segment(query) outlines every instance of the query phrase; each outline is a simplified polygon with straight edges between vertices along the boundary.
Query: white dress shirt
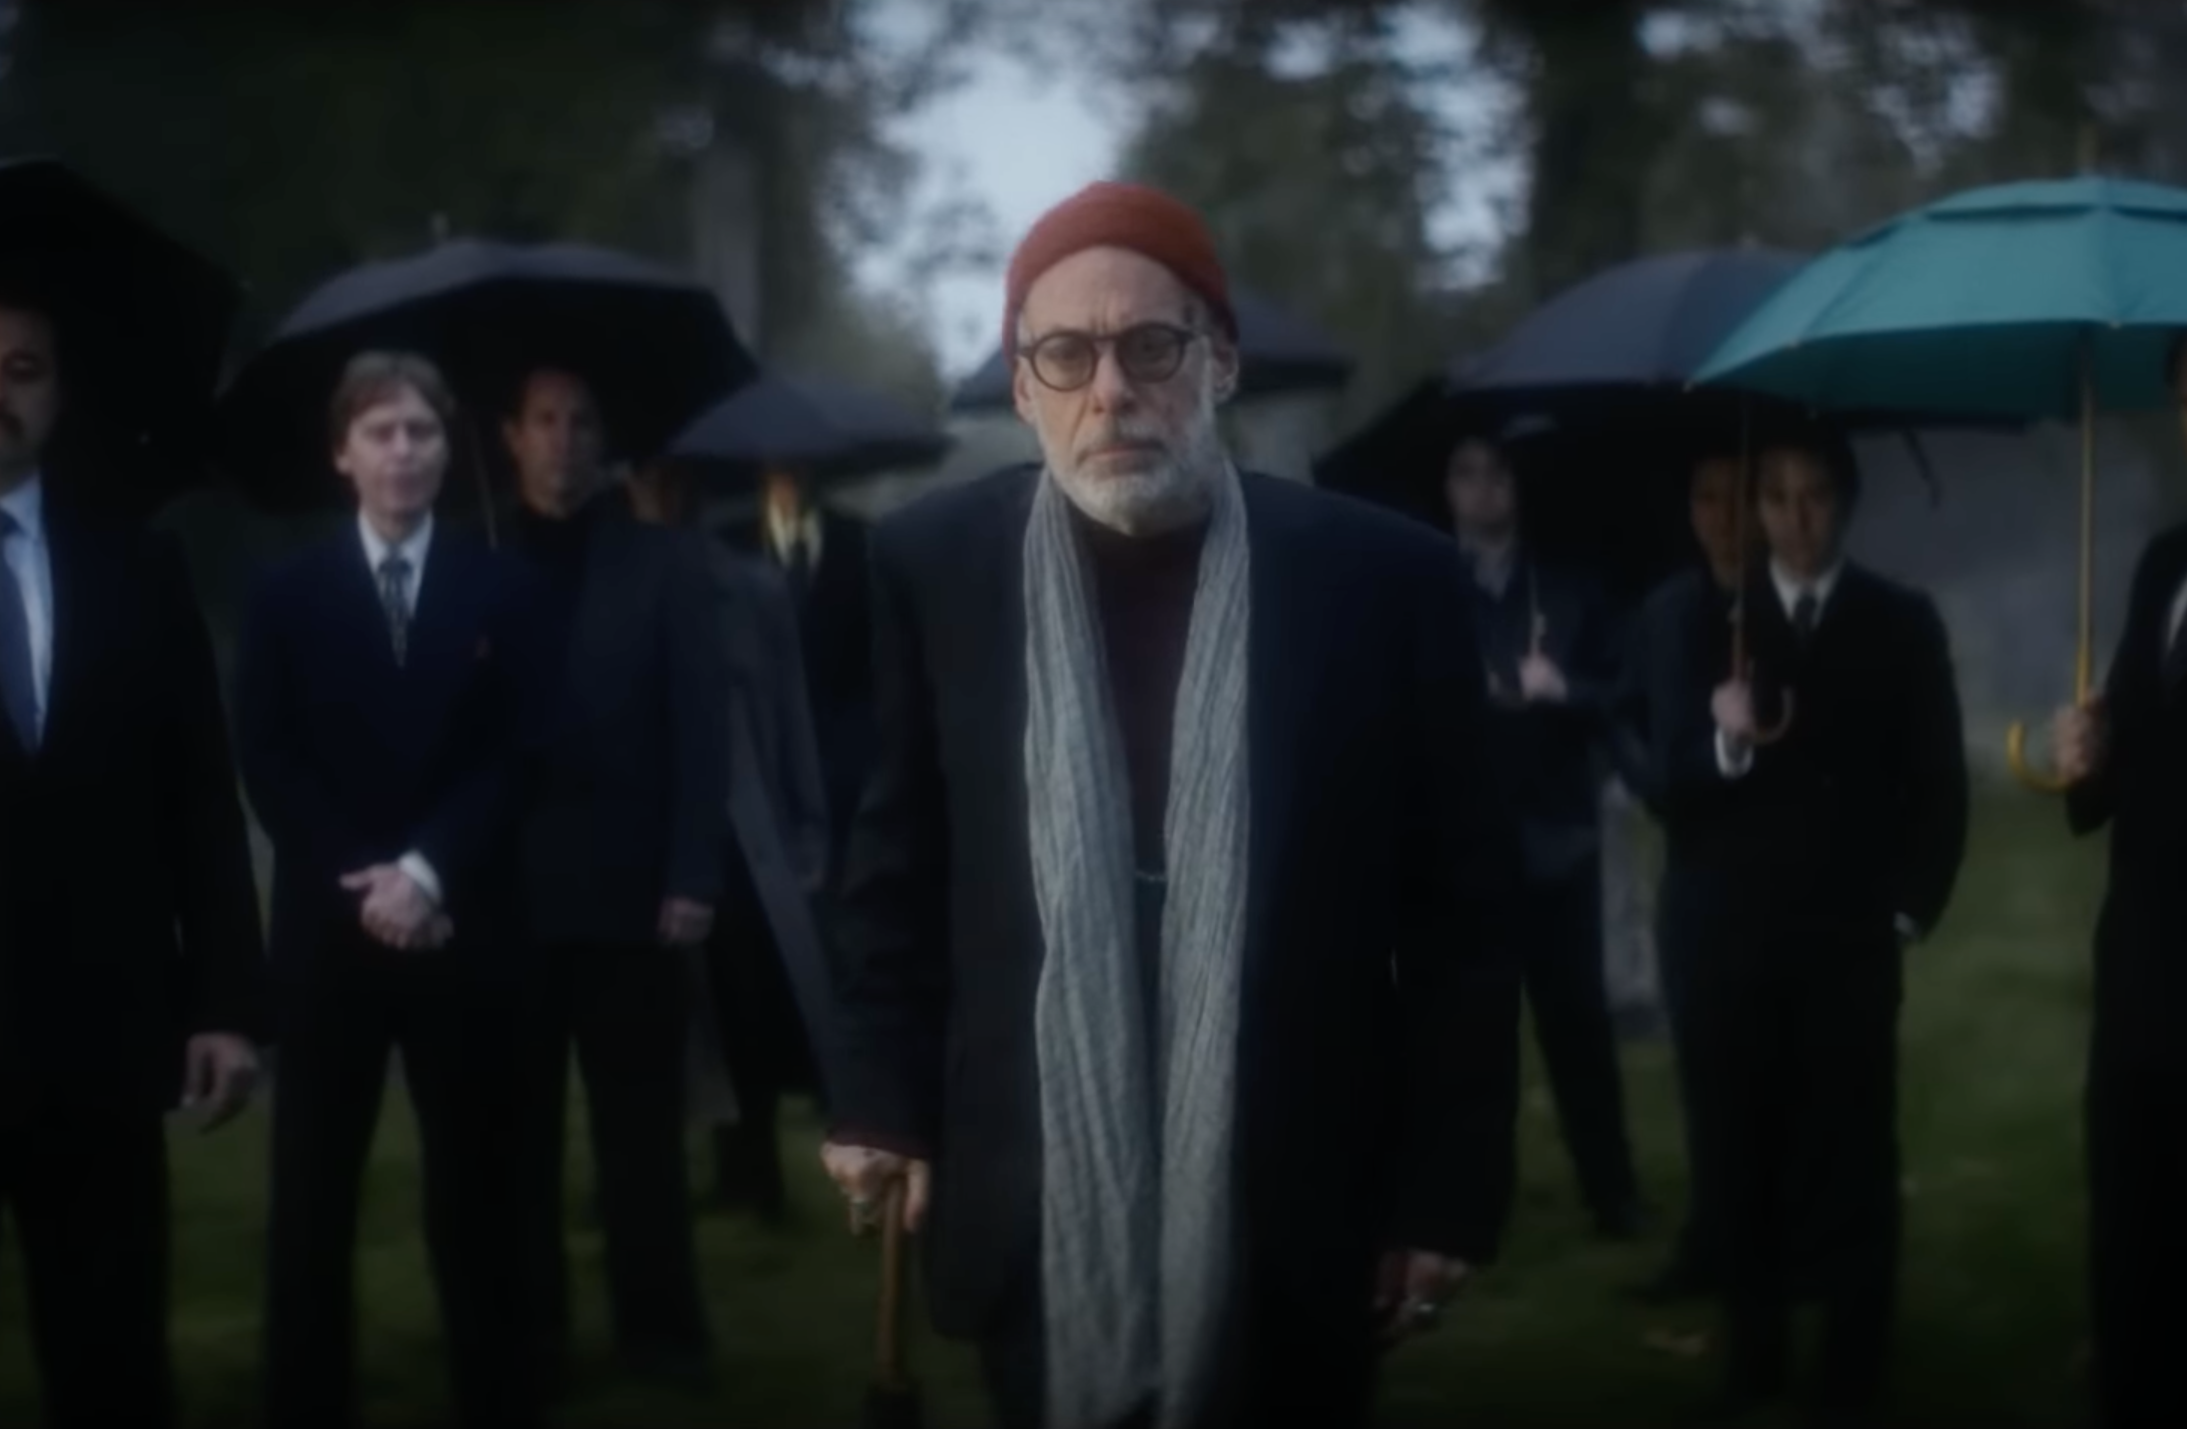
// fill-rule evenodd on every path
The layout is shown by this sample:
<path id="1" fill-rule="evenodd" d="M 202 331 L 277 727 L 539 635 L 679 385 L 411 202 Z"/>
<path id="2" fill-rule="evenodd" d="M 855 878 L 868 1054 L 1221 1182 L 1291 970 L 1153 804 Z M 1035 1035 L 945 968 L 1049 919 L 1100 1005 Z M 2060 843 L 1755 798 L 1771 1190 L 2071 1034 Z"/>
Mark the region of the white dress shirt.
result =
<path id="1" fill-rule="evenodd" d="M 381 566 L 390 556 L 399 556 L 408 563 L 402 596 L 406 618 L 414 619 L 419 592 L 435 526 L 429 512 L 417 529 L 398 542 L 391 543 L 360 513 L 358 527 L 376 594 L 382 590 Z M 411 850 L 397 860 L 397 867 L 416 884 L 437 907 L 443 900 L 443 889 L 436 871 L 419 851 Z"/>
<path id="2" fill-rule="evenodd" d="M 810 509 L 795 518 L 784 518 L 775 507 L 769 507 L 766 516 L 766 528 L 769 547 L 777 560 L 787 567 L 795 550 L 802 546 L 808 571 L 817 571 L 822 552 L 822 524 L 818 508 Z"/>
<path id="3" fill-rule="evenodd" d="M 26 617 L 33 680 L 37 730 L 43 739 L 50 693 L 54 640 L 54 604 L 50 554 L 43 515 L 42 477 L 35 475 L 0 500 L 0 508 L 12 516 L 17 529 L 0 542 L 0 555 L 19 590 Z"/>

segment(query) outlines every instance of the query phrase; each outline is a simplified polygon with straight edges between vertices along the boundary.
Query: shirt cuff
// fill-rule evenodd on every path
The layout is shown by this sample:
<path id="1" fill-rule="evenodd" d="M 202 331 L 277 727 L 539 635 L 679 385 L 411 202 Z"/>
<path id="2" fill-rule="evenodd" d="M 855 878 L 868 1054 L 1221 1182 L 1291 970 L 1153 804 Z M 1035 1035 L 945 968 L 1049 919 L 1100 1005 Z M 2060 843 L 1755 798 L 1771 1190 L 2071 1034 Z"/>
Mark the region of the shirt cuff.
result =
<path id="1" fill-rule="evenodd" d="M 1754 755 L 1752 747 L 1735 748 L 1724 732 L 1720 728 L 1716 733 L 1714 743 L 1717 766 L 1721 775 L 1728 779 L 1736 779 L 1747 773 L 1752 766 Z"/>
<path id="2" fill-rule="evenodd" d="M 396 867 L 413 881 L 437 908 L 444 902 L 442 885 L 436 872 L 420 853 L 412 851 L 398 859 Z"/>

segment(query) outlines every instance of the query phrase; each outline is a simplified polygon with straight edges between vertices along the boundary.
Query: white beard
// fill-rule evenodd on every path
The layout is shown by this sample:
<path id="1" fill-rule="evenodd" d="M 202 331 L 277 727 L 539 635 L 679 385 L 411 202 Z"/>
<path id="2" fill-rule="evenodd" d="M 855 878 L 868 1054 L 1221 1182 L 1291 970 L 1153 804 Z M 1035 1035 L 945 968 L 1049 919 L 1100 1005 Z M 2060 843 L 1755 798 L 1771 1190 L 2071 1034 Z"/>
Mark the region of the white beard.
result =
<path id="1" fill-rule="evenodd" d="M 1101 474 L 1082 471 L 1077 464 L 1048 454 L 1048 467 L 1063 494 L 1085 517 L 1104 527 L 1129 536 L 1155 535 L 1191 524 L 1208 513 L 1215 481 L 1225 465 L 1213 403 L 1209 400 L 1182 450 L 1168 452 L 1146 469 L 1125 474 Z"/>

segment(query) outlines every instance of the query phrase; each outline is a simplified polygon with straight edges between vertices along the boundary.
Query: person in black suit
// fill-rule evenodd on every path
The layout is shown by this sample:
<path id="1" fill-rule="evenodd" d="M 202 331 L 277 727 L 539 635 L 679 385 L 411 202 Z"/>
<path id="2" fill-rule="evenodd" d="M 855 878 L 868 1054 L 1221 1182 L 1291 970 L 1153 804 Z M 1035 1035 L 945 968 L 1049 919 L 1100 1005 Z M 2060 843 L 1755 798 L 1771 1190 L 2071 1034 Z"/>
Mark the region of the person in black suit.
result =
<path id="1" fill-rule="evenodd" d="M 180 1098 L 216 1127 L 249 1100 L 264 1026 L 262 941 L 244 817 L 237 793 L 212 650 L 179 550 L 135 528 L 102 524 L 74 501 L 68 471 L 46 469 L 56 431 L 69 421 L 67 377 L 53 319 L 38 293 L 0 292 L 0 788 L 0 1203 L 16 1226 L 48 1422 L 58 1429 L 163 1428 L 175 1420 L 167 1328 L 169 1217 L 164 1113 Z"/>
<path id="2" fill-rule="evenodd" d="M 823 1160 L 864 1222 L 901 1181 L 909 1221 L 926 1227 L 931 1308 L 944 1333 L 976 1339 L 1003 1426 L 1361 1424 L 1371 1404 L 1376 1337 L 1426 1328 L 1469 1265 L 1492 1255 L 1517 1065 L 1517 979 L 1492 920 L 1515 842 L 1482 757 L 1479 661 L 1463 617 L 1465 570 L 1450 542 L 1398 517 L 1278 479 L 1236 474 L 1220 444 L 1215 409 L 1237 380 L 1236 328 L 1211 240 L 1193 211 L 1152 189 L 1097 184 L 1040 220 L 1012 260 L 1008 318 L 1020 409 L 1048 460 L 928 497 L 879 526 L 873 547 L 881 756 L 855 829 L 845 895 L 835 1120 Z"/>
<path id="3" fill-rule="evenodd" d="M 526 915 L 541 992 L 537 1073 L 535 1251 L 552 1360 L 567 1341 L 568 1311 L 561 1202 L 565 1104 L 572 1044 L 585 1087 L 616 1344 L 627 1369 L 689 1385 L 705 1378 L 709 1339 L 697 1273 L 684 1135 L 692 959 L 711 934 L 730 847 L 725 791 L 729 786 L 730 676 L 700 534 L 637 523 L 621 488 L 608 483 L 602 420 L 587 384 L 567 372 L 540 369 L 526 378 L 502 430 L 523 503 L 508 531 L 546 587 L 545 649 L 555 687 L 539 786 L 526 811 L 522 847 Z"/>
<path id="4" fill-rule="evenodd" d="M 778 469 L 765 475 L 759 519 L 729 533 L 731 543 L 771 562 L 783 573 L 796 613 L 804 670 L 828 796 L 831 839 L 830 880 L 840 875 L 845 844 L 874 754 L 871 599 L 868 584 L 869 523 L 811 498 L 809 482 L 796 473 Z"/>
<path id="5" fill-rule="evenodd" d="M 281 1063 L 274 1108 L 266 1368 L 268 1421 L 279 1429 L 348 1424 L 355 1414 L 355 1239 L 364 1172 L 394 1048 L 423 1142 L 426 1231 L 462 1421 L 481 1428 L 537 1422 L 538 1404 L 519 1277 L 523 1244 L 507 1211 L 519 1190 L 511 1130 L 521 1110 L 519 994 L 523 957 L 515 915 L 515 826 L 538 672 L 527 667 L 531 595 L 502 558 L 434 519 L 458 415 L 438 371 L 417 356 L 368 352 L 351 362 L 330 405 L 333 462 L 357 493 L 358 521 L 271 570 L 250 603 L 236 675 L 236 707 L 246 788 L 275 849 L 272 945 Z"/>
<path id="6" fill-rule="evenodd" d="M 713 1125 L 716 1203 L 749 1207 L 768 1223 L 780 1223 L 789 1211 L 777 1118 L 781 1096 L 794 1085 L 820 1090 L 806 1013 L 792 993 L 793 964 L 824 980 L 826 965 L 811 901 L 824 880 L 830 842 L 826 800 L 794 615 L 782 575 L 764 561 L 709 540 L 706 552 L 722 639 L 734 673 L 729 808 L 735 846 L 725 872 L 723 901 L 703 966 L 708 993 L 694 1020 L 695 1086 L 717 1103 L 734 1101 L 734 1123 Z M 630 479 L 632 503 L 641 520 L 682 527 L 696 520 L 700 492 L 690 469 L 658 462 Z"/>
<path id="7" fill-rule="evenodd" d="M 1688 1167 L 1688 1200 L 1671 1264 L 1639 1291 L 1642 1299 L 1660 1304 L 1714 1294 L 1720 1289 L 1720 1261 L 1715 1248 L 1719 1220 L 1708 1200 L 1714 1181 L 1704 1173 L 1703 1119 L 1695 1114 L 1697 1090 L 1685 1035 L 1693 966 L 1717 919 L 1704 881 L 1696 878 L 1693 831 L 1669 808 L 1659 773 L 1649 758 L 1650 732 L 1680 704 L 1679 672 L 1692 662 L 1694 648 L 1728 663 L 1732 602 L 1759 534 L 1740 500 L 1741 467 L 1737 455 L 1708 453 L 1693 463 L 1689 487 L 1689 515 L 1699 560 L 1652 591 L 1633 623 L 1616 701 L 1615 738 L 1621 772 L 1663 829 L 1665 854 L 1658 895 L 1657 942 L 1676 1061 Z"/>
<path id="8" fill-rule="evenodd" d="M 1858 483 L 1850 447 L 1833 434 L 1808 429 L 1774 439 L 1758 460 L 1758 510 L 1770 553 L 1768 577 L 1747 596 L 1751 671 L 1728 671 L 1723 645 L 1694 641 L 1678 680 L 1679 702 L 1653 734 L 1667 815 L 1691 832 L 1695 897 L 1718 910 L 1720 934 L 1694 949 L 1685 1036 L 1722 1224 L 1729 1410 L 1739 1412 L 1790 1387 L 1792 1261 L 1801 1230 L 1811 1237 L 1823 1317 L 1817 1405 L 1828 1419 L 1863 1423 L 1884 1397 L 1894 1319 L 1900 1224 L 1896 1064 L 1904 950 L 1932 931 L 1947 905 L 1965 850 L 1969 802 L 1960 712 L 1945 629 L 1931 600 L 1845 560 L 1841 542 Z M 1762 731 L 1789 713 L 1781 738 L 1769 743 Z"/>
<path id="9" fill-rule="evenodd" d="M 1601 767 L 1606 752 L 1609 704 L 1619 676 L 1618 639 L 1605 595 L 1583 575 L 1542 559 L 1522 543 L 1518 484 L 1504 451 L 1495 441 L 1473 436 L 1456 443 L 1447 465 L 1444 492 L 1458 541 L 1471 572 L 1466 607 L 1485 666 L 1491 700 L 1484 730 L 1491 760 L 1516 782 L 1523 859 L 1520 907 L 1511 927 L 1564 1138 L 1599 1234 L 1615 1239 L 1632 1239 L 1641 1229 L 1640 1197 L 1626 1126 L 1615 1027 L 1607 995 L 1602 902 Z"/>
<path id="10" fill-rule="evenodd" d="M 2151 540 L 2134 574 L 2126 623 L 2101 694 L 2085 706 L 2061 711 L 2053 728 L 2057 773 L 2068 782 L 2067 814 L 2077 835 L 2110 827 L 2109 882 L 2095 936 L 2095 998 L 2085 1105 L 2094 1386 L 2101 1429 L 2178 1424 L 2187 1414 L 2187 1384 L 2176 1359 L 2187 1325 L 2187 1161 L 2181 1130 L 2187 1123 L 2187 1056 L 2177 1033 L 2187 1002 L 2187 960 L 2179 956 L 2187 906 L 2180 873 L 2187 839 L 2187 643 L 2180 634 L 2187 605 L 2187 527 L 2176 527 Z M 2187 408 L 2186 339 L 2167 353 L 2166 377 Z"/>

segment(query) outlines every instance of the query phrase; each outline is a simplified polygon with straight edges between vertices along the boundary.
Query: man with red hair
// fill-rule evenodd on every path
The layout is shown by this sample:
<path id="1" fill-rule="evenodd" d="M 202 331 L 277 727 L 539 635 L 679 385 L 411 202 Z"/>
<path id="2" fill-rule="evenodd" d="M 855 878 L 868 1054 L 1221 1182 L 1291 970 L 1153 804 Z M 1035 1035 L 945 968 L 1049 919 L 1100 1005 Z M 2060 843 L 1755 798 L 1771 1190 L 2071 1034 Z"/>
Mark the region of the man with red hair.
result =
<path id="1" fill-rule="evenodd" d="M 932 1310 L 942 1331 L 979 1340 L 999 1420 L 1011 1429 L 1360 1424 L 1371 1409 L 1376 1340 L 1423 1328 L 1494 1241 L 1516 1073 L 1516 981 L 1484 925 L 1512 851 L 1502 803 L 1474 762 L 1482 693 L 1456 552 L 1432 533 L 1344 499 L 1233 469 L 1215 419 L 1240 370 L 1225 276 L 1203 221 L 1175 199 L 1135 185 L 1096 184 L 1043 217 L 1012 259 L 1005 321 L 1019 414 L 1037 433 L 1045 461 L 930 497 L 878 527 L 872 546 L 881 757 L 852 835 L 842 932 L 843 1032 L 836 1050 L 837 1124 L 823 1157 L 861 1220 L 901 1178 L 909 1222 L 927 1229 Z"/>

